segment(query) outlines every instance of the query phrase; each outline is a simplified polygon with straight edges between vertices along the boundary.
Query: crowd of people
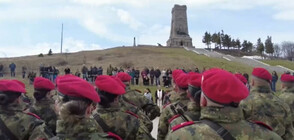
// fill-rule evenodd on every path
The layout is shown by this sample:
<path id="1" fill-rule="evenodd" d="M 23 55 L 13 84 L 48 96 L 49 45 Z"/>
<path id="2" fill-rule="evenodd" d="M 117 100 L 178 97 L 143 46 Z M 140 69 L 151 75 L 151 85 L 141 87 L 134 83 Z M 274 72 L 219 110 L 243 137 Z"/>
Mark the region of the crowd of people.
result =
<path id="1" fill-rule="evenodd" d="M 71 74 L 70 69 L 65 68 L 65 75 L 61 75 L 56 78 L 56 83 L 51 82 L 50 78 L 36 77 L 33 83 L 34 88 L 33 99 L 28 98 L 25 84 L 15 79 L 11 80 L 0 79 L 0 137 L 4 139 L 101 139 L 133 140 L 138 139 L 150 140 L 154 139 L 150 134 L 153 128 L 152 120 L 159 116 L 157 140 L 202 139 L 248 140 L 257 139 L 289 140 L 294 138 L 293 120 L 294 102 L 294 76 L 285 72 L 280 78 L 282 89 L 279 93 L 275 93 L 272 88 L 273 75 L 263 68 L 253 68 L 249 83 L 248 74 L 233 73 L 217 68 L 208 69 L 203 72 L 188 72 L 178 69 L 168 72 L 171 77 L 172 91 L 163 91 L 158 82 L 158 88 L 155 93 L 154 100 L 151 91 L 147 88 L 144 94 L 137 90 L 130 88 L 133 78 L 130 73 L 121 71 L 110 75 L 96 75 L 94 82 L 94 86 L 87 80 Z M 150 75 L 152 68 L 148 73 L 145 67 L 143 75 Z"/>

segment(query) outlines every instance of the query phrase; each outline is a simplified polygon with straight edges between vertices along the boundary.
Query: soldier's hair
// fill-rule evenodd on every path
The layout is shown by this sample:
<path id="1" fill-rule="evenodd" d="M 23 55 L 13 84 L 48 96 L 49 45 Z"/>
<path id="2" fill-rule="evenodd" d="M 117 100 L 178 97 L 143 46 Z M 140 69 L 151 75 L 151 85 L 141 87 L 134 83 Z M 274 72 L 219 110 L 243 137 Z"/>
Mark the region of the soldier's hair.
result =
<path id="1" fill-rule="evenodd" d="M 101 101 L 99 102 L 99 106 L 100 105 L 106 108 L 110 107 L 110 105 L 113 101 L 114 103 L 114 101 L 118 95 L 116 95 L 103 91 L 99 90 L 97 91 L 100 97 Z"/>
<path id="2" fill-rule="evenodd" d="M 294 82 L 282 82 L 282 85 L 287 89 L 294 87 Z"/>
<path id="3" fill-rule="evenodd" d="M 6 106 L 14 102 L 21 94 L 22 93 L 16 92 L 12 92 L 8 91 L 10 92 L 0 92 L 0 105 Z"/>
<path id="4" fill-rule="evenodd" d="M 63 101 L 63 97 L 61 97 L 61 101 L 58 97 L 58 104 L 60 107 L 59 114 L 60 112 L 60 118 L 65 121 L 70 122 L 72 123 L 77 122 L 81 119 L 85 117 L 86 110 L 88 106 L 90 106 L 89 102 L 88 102 L 81 100 L 70 100 L 65 102 Z"/>
<path id="5" fill-rule="evenodd" d="M 45 96 L 46 98 L 47 93 L 51 91 L 50 90 L 44 89 L 35 89 L 34 93 L 33 94 L 33 95 L 36 100 L 37 101 L 38 101 L 44 98 Z"/>

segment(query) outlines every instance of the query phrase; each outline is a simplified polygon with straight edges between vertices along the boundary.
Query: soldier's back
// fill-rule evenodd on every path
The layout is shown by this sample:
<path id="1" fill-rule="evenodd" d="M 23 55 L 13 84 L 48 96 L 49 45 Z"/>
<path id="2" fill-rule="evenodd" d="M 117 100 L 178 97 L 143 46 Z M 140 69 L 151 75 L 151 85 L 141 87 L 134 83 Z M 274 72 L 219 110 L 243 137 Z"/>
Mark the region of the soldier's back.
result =
<path id="1" fill-rule="evenodd" d="M 292 117 L 294 117 L 293 115 L 294 111 L 294 88 L 290 88 L 292 89 L 283 90 L 281 94 L 280 93 L 279 98 L 283 100 L 284 102 L 288 104 L 292 112 Z"/>
<path id="2" fill-rule="evenodd" d="M 261 121 L 272 127 L 275 132 L 281 136 L 288 138 L 293 136 L 292 115 L 289 106 L 286 104 L 280 99 L 271 93 L 272 92 L 266 93 L 262 93 L 258 92 L 254 89 L 249 96 L 239 104 L 242 107 L 244 111 L 244 115 L 246 120 L 256 120 Z"/>
<path id="3" fill-rule="evenodd" d="M 53 101 L 44 101 L 40 102 L 36 102 L 30 109 L 30 112 L 34 113 L 41 117 L 45 122 L 47 126 L 51 129 L 53 133 L 55 133 L 56 127 L 57 116 L 54 110 L 54 105 Z"/>
<path id="4" fill-rule="evenodd" d="M 53 137 L 53 135 L 42 120 L 36 115 L 31 113 L 25 113 L 20 109 L 16 109 L 21 107 L 12 107 L 15 109 L 0 109 L 0 117 L 1 119 L 12 134 L 19 139 L 23 140 L 34 139 L 48 139 L 52 137 Z M 4 131 L 0 131 L 0 139 L 9 139 L 7 135 Z"/>
<path id="5" fill-rule="evenodd" d="M 123 112 L 118 108 L 98 108 L 96 112 L 100 117 L 102 121 L 106 124 L 111 131 L 112 132 L 118 135 L 122 138 L 127 140 L 131 140 L 136 139 L 136 135 L 138 132 L 140 124 L 139 120 L 136 117 L 125 112 Z"/>
<path id="6" fill-rule="evenodd" d="M 221 127 L 222 126 L 229 131 L 232 136 L 237 140 L 282 140 L 280 136 L 273 132 L 262 126 L 256 125 L 258 124 L 248 122 L 244 120 L 240 120 L 240 121 L 233 123 L 220 123 Z M 223 138 L 218 135 L 216 131 L 215 131 L 207 125 L 203 123 L 199 122 L 194 122 L 193 124 L 185 126 L 179 126 L 178 129 L 174 129 L 173 131 L 170 131 L 166 138 L 166 140 L 180 140 L 184 139 L 211 140 L 223 140 Z"/>
<path id="7" fill-rule="evenodd" d="M 85 118 L 75 123 L 70 122 L 66 122 L 62 120 L 58 120 L 57 123 L 57 134 L 56 139 L 59 140 L 95 140 L 99 139 L 104 140 L 112 139 L 109 134 L 104 133 L 102 129 L 97 123 L 95 120 L 89 118 Z"/>

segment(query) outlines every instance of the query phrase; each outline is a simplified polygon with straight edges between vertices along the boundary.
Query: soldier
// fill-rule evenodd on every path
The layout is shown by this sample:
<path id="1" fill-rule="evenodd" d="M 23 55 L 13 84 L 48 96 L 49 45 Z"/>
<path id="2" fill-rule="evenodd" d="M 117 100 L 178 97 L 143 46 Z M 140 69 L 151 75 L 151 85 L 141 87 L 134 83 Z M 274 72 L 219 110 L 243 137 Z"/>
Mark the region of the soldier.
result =
<path id="1" fill-rule="evenodd" d="M 174 90 L 169 93 L 168 94 L 170 95 L 169 99 L 170 103 L 172 103 L 178 101 L 180 97 L 179 98 L 179 94 L 177 94 Z M 172 85 L 176 85 L 175 82 L 175 78 L 180 74 L 183 73 L 183 70 L 177 69 L 173 71 L 172 74 L 173 83 L 175 84 Z"/>
<path id="2" fill-rule="evenodd" d="M 201 81 L 202 75 L 198 73 L 194 72 L 190 72 L 189 74 L 188 89 L 188 97 L 189 97 L 191 101 L 187 104 L 187 111 L 184 112 L 180 110 L 176 110 L 179 115 L 177 115 L 168 121 L 170 122 L 169 127 L 170 128 L 169 131 L 174 126 L 182 123 L 188 121 L 198 121 L 200 117 L 200 104 L 201 86 Z"/>
<path id="3" fill-rule="evenodd" d="M 220 69 L 207 70 L 203 75 L 201 87 L 202 90 L 200 102 L 201 108 L 201 114 L 200 121 L 196 122 L 192 121 L 189 121 L 173 127 L 171 132 L 167 136 L 166 140 L 194 139 L 201 140 L 245 140 L 243 139 L 250 140 L 260 139 L 273 140 L 281 140 L 281 137 L 267 128 L 267 127 L 260 122 L 259 121 L 259 125 L 253 122 L 245 121 L 243 117 L 241 108 L 238 107 L 239 102 L 247 97 L 249 93 L 248 89 L 235 76 L 228 72 Z"/>
<path id="4" fill-rule="evenodd" d="M 141 109 L 148 114 L 147 115 L 150 119 L 151 120 L 155 119 L 156 117 L 160 115 L 160 110 L 158 106 L 154 105 L 154 104 L 149 102 L 147 98 L 144 97 L 144 95 L 135 90 L 131 90 L 130 87 L 130 82 L 131 78 L 127 73 L 121 72 L 117 74 L 117 76 L 126 86 L 126 94 L 122 95 L 123 100 L 136 106 L 140 109 Z M 127 77 L 129 78 L 124 78 Z"/>
<path id="5" fill-rule="evenodd" d="M 179 110 L 185 112 L 187 111 L 187 107 L 188 103 L 190 100 L 187 96 L 187 93 L 189 76 L 188 74 L 182 72 L 182 73 L 175 77 L 175 81 L 176 85 L 175 84 L 175 89 L 178 95 L 178 101 L 175 102 L 164 107 L 161 115 L 160 116 L 158 127 L 158 132 L 157 139 L 159 140 L 163 140 L 166 136 L 168 132 L 169 124 L 173 119 L 179 115 L 180 114 L 176 111 Z"/>
<path id="6" fill-rule="evenodd" d="M 101 102 L 99 103 L 97 108 L 94 114 L 93 115 L 94 118 L 103 129 L 106 132 L 112 132 L 118 134 L 122 139 L 129 140 L 142 139 L 144 140 L 153 139 L 152 137 L 145 128 L 145 125 L 141 126 L 137 115 L 129 111 L 125 112 L 121 112 L 121 107 L 118 100 L 119 96 L 125 94 L 125 90 L 122 85 L 122 83 L 119 83 L 115 78 L 110 76 L 103 75 L 97 77 L 95 83 L 97 90 L 98 93 L 101 98 Z"/>
<path id="7" fill-rule="evenodd" d="M 294 117 L 294 76 L 293 76 L 289 74 L 284 74 L 281 76 L 282 88 L 282 94 L 279 95 L 280 98 L 289 105 L 292 113 L 292 117 Z M 294 125 L 294 122 L 291 123 Z M 294 121 L 294 118 L 293 119 Z"/>
<path id="8" fill-rule="evenodd" d="M 54 84 L 49 80 L 45 78 L 41 77 L 37 77 L 34 81 L 34 92 L 33 94 L 35 101 L 34 105 L 29 109 L 29 111 L 38 115 L 45 121 L 47 126 L 49 127 L 54 134 L 56 134 L 56 126 L 57 116 L 54 110 L 54 104 L 55 102 L 53 98 L 54 94 L 53 91 L 55 88 Z"/>
<path id="9" fill-rule="evenodd" d="M 129 111 L 136 114 L 137 115 L 139 120 L 142 125 L 145 125 L 149 132 L 151 132 L 153 128 L 153 124 L 152 122 L 147 115 L 144 114 L 143 110 L 132 104 L 125 101 L 122 97 L 123 96 L 119 96 L 119 101 L 121 108 L 122 111 L 125 112 Z M 127 87 L 122 83 L 122 81 L 129 81 L 131 78 L 132 77 L 127 74 L 122 73 L 118 73 L 117 77 L 112 77 L 120 83 L 123 88 Z M 119 76 L 120 78 L 120 79 L 118 78 Z"/>
<path id="10" fill-rule="evenodd" d="M 118 136 L 112 133 L 104 133 L 101 127 L 96 123 L 94 119 L 90 118 L 90 116 L 93 110 L 93 104 L 100 101 L 100 97 L 97 94 L 93 86 L 86 81 L 82 79 L 72 75 L 61 76 L 57 77 L 57 85 L 58 95 L 56 103 L 56 109 L 59 113 L 60 117 L 57 122 L 57 126 L 56 130 L 57 134 L 57 139 L 68 140 L 76 140 L 109 139 L 115 137 L 116 139 L 120 139 Z"/>
<path id="11" fill-rule="evenodd" d="M 261 121 L 272 127 L 275 132 L 279 135 L 285 139 L 294 139 L 293 131 L 294 132 L 292 124 L 292 115 L 289 106 L 276 96 L 272 93 L 270 84 L 271 84 L 272 75 L 264 68 L 254 68 L 252 74 L 252 78 L 251 85 L 252 85 L 251 94 L 244 100 L 239 104 L 243 109 L 244 115 L 246 120 L 256 120 Z"/>
<path id="12" fill-rule="evenodd" d="M 22 139 L 20 140 L 39 139 L 48 139 L 54 136 L 53 135 L 48 129 L 43 121 L 36 115 L 32 113 L 24 113 L 20 103 L 21 101 L 21 94 L 26 92 L 25 88 L 21 85 L 15 81 L 11 80 L 0 80 L 0 139 L 11 140 Z"/>

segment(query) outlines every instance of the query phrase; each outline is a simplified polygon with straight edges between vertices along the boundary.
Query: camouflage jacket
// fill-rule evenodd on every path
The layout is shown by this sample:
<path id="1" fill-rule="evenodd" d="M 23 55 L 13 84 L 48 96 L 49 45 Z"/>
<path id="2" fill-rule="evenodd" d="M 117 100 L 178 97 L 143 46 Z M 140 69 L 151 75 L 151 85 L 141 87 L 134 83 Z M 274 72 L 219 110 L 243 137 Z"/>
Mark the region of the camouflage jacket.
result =
<path id="1" fill-rule="evenodd" d="M 144 114 L 144 112 L 134 105 L 131 104 L 125 101 L 121 98 L 119 98 L 119 100 L 121 108 L 122 111 L 125 112 L 129 111 L 136 114 L 137 115 L 138 115 L 140 122 L 141 125 L 145 125 L 149 132 L 151 132 L 153 128 L 153 124 L 152 122 L 147 115 Z"/>
<path id="2" fill-rule="evenodd" d="M 23 140 L 48 139 L 54 136 L 45 124 L 45 122 L 39 119 L 38 116 L 30 115 L 27 114 L 22 111 L 22 107 L 18 104 L 11 104 L 7 106 L 0 106 L 0 117 L 5 124 L 6 126 L 18 139 Z M 3 140 L 9 139 L 0 129 L 0 139 Z"/>
<path id="3" fill-rule="evenodd" d="M 282 90 L 280 96 L 279 94 L 279 98 L 281 98 L 284 102 L 288 104 L 291 110 L 292 114 L 292 122 L 293 122 L 292 124 L 294 125 L 294 87 L 293 87 L 289 89 L 286 89 Z"/>
<path id="4" fill-rule="evenodd" d="M 172 103 L 173 103 L 179 100 L 180 99 L 180 95 L 173 90 L 168 94 L 170 94 L 169 98 L 169 102 Z"/>
<path id="5" fill-rule="evenodd" d="M 171 129 L 171 128 L 175 126 L 185 122 L 188 121 L 199 121 L 200 115 L 200 105 L 195 103 L 196 102 L 190 101 L 187 106 L 187 111 L 180 115 L 176 116 L 172 119 L 170 120 L 169 129 L 170 131 Z"/>
<path id="6" fill-rule="evenodd" d="M 56 139 L 61 140 L 98 140 L 96 139 L 107 140 L 112 138 L 107 134 L 105 134 L 102 129 L 96 122 L 94 119 L 88 118 L 82 118 L 79 122 L 73 123 L 67 122 L 63 120 L 58 120 L 57 122 L 57 126 L 56 130 L 57 134 Z"/>
<path id="7" fill-rule="evenodd" d="M 292 115 L 290 109 L 290 107 L 279 98 L 274 95 L 269 88 L 265 87 L 261 87 L 257 88 L 252 88 L 250 95 L 244 100 L 240 102 L 240 107 L 243 109 L 245 120 L 259 121 L 263 122 L 272 127 L 274 131 L 285 139 L 293 139 L 294 137 L 294 132 L 292 124 Z"/>
<path id="8" fill-rule="evenodd" d="M 128 85 L 126 88 L 126 94 L 125 94 L 122 96 L 123 100 L 136 106 L 140 109 L 141 109 L 148 114 L 147 115 L 151 121 L 152 120 L 156 118 L 156 117 L 160 115 L 160 111 L 159 107 L 149 102 L 149 100 L 142 94 L 134 90 L 131 90 L 129 86 Z"/>
<path id="9" fill-rule="evenodd" d="M 112 132 L 118 135 L 123 139 L 125 140 L 150 139 L 150 136 L 147 134 L 149 133 L 146 127 L 141 126 L 137 115 L 127 112 L 123 112 L 120 107 L 121 106 L 117 103 L 113 103 L 110 108 L 103 108 L 102 106 L 98 105 L 98 107 L 95 111 L 109 128 Z"/>
<path id="10" fill-rule="evenodd" d="M 161 115 L 160 116 L 158 127 L 158 132 L 157 139 L 160 140 L 164 140 L 165 137 L 168 132 L 169 124 L 170 122 L 168 121 L 179 114 L 173 110 L 180 109 L 184 110 L 184 112 L 188 110 L 187 109 L 188 102 L 190 102 L 189 98 L 188 98 L 186 93 L 185 92 L 183 93 L 176 93 L 180 95 L 179 96 L 178 101 L 171 104 L 166 105 L 162 111 Z M 173 108 L 175 109 L 172 109 Z"/>
<path id="11" fill-rule="evenodd" d="M 56 126 L 57 116 L 54 110 L 54 101 L 52 100 L 47 99 L 43 99 L 43 100 L 36 102 L 35 103 L 29 110 L 31 112 L 36 114 L 42 118 L 45 122 L 47 126 L 51 129 L 54 134 L 56 133 Z"/>
<path id="12" fill-rule="evenodd" d="M 257 124 L 249 122 L 243 119 L 242 110 L 239 108 L 226 107 L 224 108 L 210 107 L 201 108 L 201 119 L 207 119 L 219 124 L 227 130 L 237 140 L 281 140 L 281 137 L 275 133 L 267 129 L 266 127 L 257 125 Z M 188 140 L 192 139 L 203 140 L 223 140 L 214 130 L 204 123 L 197 121 L 199 122 L 184 123 L 174 127 L 172 131 L 170 131 L 165 140 Z"/>

